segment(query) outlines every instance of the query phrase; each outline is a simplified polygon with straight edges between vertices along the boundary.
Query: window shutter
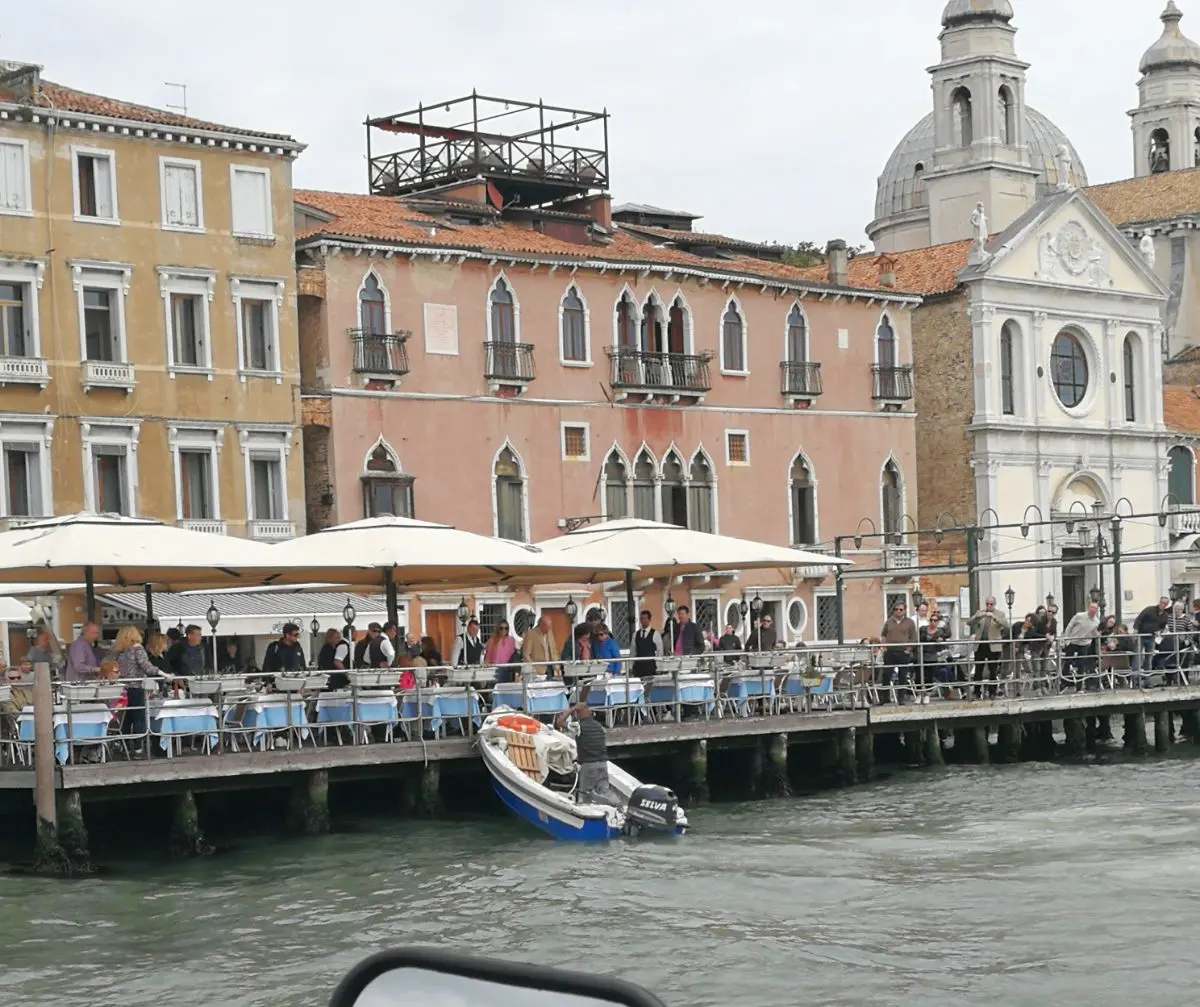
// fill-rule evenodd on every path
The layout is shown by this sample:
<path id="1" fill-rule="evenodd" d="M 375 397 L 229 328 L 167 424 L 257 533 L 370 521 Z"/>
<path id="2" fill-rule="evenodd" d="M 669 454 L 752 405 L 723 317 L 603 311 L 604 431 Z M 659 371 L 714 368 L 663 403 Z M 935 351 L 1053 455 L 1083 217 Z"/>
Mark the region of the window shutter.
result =
<path id="1" fill-rule="evenodd" d="M 197 182 L 196 172 L 194 168 L 181 166 L 177 168 L 180 223 L 186 226 L 194 227 L 199 226 Z"/>
<path id="2" fill-rule="evenodd" d="M 270 235 L 272 231 L 269 219 L 269 197 L 267 176 L 258 172 L 235 170 L 233 190 L 233 215 L 234 231 L 242 234 Z"/>
<path id="3" fill-rule="evenodd" d="M 0 145 L 0 207 L 11 209 L 29 209 L 29 202 L 25 182 L 24 158 L 25 148 L 19 144 L 5 143 Z"/>
<path id="4" fill-rule="evenodd" d="M 178 225 L 182 223 L 182 206 L 180 186 L 180 167 L 175 165 L 166 165 L 164 171 L 164 187 L 165 223 L 172 225 Z"/>
<path id="5" fill-rule="evenodd" d="M 95 156 L 92 160 L 96 203 L 96 217 L 108 219 L 114 218 L 112 161 L 108 158 Z"/>

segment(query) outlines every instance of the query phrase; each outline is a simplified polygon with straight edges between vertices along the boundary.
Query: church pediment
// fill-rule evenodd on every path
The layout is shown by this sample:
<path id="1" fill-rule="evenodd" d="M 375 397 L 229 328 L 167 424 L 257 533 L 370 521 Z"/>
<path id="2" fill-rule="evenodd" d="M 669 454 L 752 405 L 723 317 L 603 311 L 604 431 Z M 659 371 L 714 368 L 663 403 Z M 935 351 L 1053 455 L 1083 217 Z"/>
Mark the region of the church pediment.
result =
<path id="1" fill-rule="evenodd" d="M 1165 297 L 1167 292 L 1140 251 L 1129 244 L 1080 190 L 1064 190 L 1045 197 L 1000 234 L 976 249 L 961 279 L 985 276 L 1138 296 Z"/>

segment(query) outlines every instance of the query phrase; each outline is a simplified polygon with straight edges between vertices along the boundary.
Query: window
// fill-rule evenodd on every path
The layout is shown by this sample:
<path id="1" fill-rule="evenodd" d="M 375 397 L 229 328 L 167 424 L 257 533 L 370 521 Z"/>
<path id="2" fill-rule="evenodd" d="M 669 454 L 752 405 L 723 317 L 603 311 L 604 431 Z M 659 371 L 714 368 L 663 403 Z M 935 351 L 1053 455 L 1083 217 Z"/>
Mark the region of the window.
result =
<path id="1" fill-rule="evenodd" d="M 292 432 L 288 425 L 241 425 L 237 427 L 244 459 L 245 511 L 247 518 L 247 529 L 251 537 L 261 540 L 272 540 L 291 537 L 294 533 L 289 517 L 286 457 L 290 451 Z"/>
<path id="2" fill-rule="evenodd" d="M 488 602 L 480 605 L 479 614 L 480 631 L 482 639 L 486 641 L 492 634 L 498 624 L 508 621 L 508 605 L 503 602 Z"/>
<path id="3" fill-rule="evenodd" d="M 676 297 L 672 304 L 668 316 L 668 352 L 675 354 L 687 354 L 687 310 L 681 297 Z"/>
<path id="4" fill-rule="evenodd" d="M 521 606 L 512 615 L 511 632 L 521 639 L 536 626 L 537 618 L 535 612 L 527 606 Z"/>
<path id="5" fill-rule="evenodd" d="M 690 469 L 690 480 L 688 488 L 687 526 L 698 532 L 712 533 L 716 530 L 715 493 L 712 467 L 705 455 L 698 451 L 693 458 Z"/>
<path id="6" fill-rule="evenodd" d="M 511 290 L 503 278 L 498 278 L 493 286 L 490 297 L 491 341 L 496 342 L 514 343 L 517 341 L 514 298 Z"/>
<path id="7" fill-rule="evenodd" d="M 742 316 L 736 304 L 730 301 L 723 316 L 722 323 L 722 358 L 721 365 L 723 371 L 741 373 L 746 371 L 745 328 Z"/>
<path id="8" fill-rule="evenodd" d="M 787 319 L 787 361 L 794 363 L 802 363 L 808 361 L 807 328 L 806 319 L 798 304 L 791 309 Z"/>
<path id="9" fill-rule="evenodd" d="M 85 348 L 86 359 L 90 361 L 116 362 L 121 361 L 123 356 L 118 331 L 117 291 L 109 288 L 83 288 Z"/>
<path id="10" fill-rule="evenodd" d="M 1125 338 L 1123 344 L 1123 380 L 1124 402 L 1124 417 L 1127 422 L 1135 422 L 1137 418 L 1136 400 L 1137 350 L 1138 337 L 1133 333 L 1128 333 Z"/>
<path id="11" fill-rule="evenodd" d="M 28 284 L 0 281 L 0 357 L 19 357 L 34 356 L 30 328 L 30 314 L 26 309 L 27 300 L 30 296 Z"/>
<path id="12" fill-rule="evenodd" d="M 281 367 L 278 342 L 278 316 L 283 286 L 281 282 L 234 279 L 232 284 L 238 332 L 239 370 L 245 373 L 266 373 L 278 377 Z"/>
<path id="13" fill-rule="evenodd" d="M 637 456 L 634 467 L 633 494 L 633 514 L 636 519 L 656 521 L 655 462 L 647 450 L 643 449 Z"/>
<path id="14" fill-rule="evenodd" d="M 734 601 L 727 604 L 725 615 L 725 623 L 732 627 L 734 631 L 739 631 L 742 622 L 740 608 L 740 602 Z"/>
<path id="15" fill-rule="evenodd" d="M 836 595 L 817 595 L 815 599 L 816 611 L 816 640 L 821 641 L 836 641 L 839 636 L 839 613 Z"/>
<path id="16" fill-rule="evenodd" d="M 609 620 L 608 624 L 611 635 L 621 649 L 627 649 L 631 646 L 630 623 L 630 608 L 625 598 L 614 598 L 609 600 Z"/>
<path id="17" fill-rule="evenodd" d="M 1195 501 L 1195 487 L 1194 456 L 1188 448 L 1183 446 L 1174 446 L 1168 452 L 1169 471 L 1168 476 L 1168 490 L 1170 495 L 1178 505 L 1193 506 Z"/>
<path id="18" fill-rule="evenodd" d="M 1012 324 L 1006 322 L 1002 328 L 1000 340 L 1001 403 L 1003 415 L 1015 415 L 1014 370 L 1014 336 Z"/>
<path id="19" fill-rule="evenodd" d="M 662 353 L 665 349 L 663 342 L 663 323 L 661 305 L 651 296 L 643 306 L 641 326 L 641 346 L 644 352 Z"/>
<path id="20" fill-rule="evenodd" d="M 204 520 L 216 518 L 213 488 L 213 469 L 210 451 L 190 449 L 179 451 L 180 504 L 179 517 L 186 520 Z"/>
<path id="21" fill-rule="evenodd" d="M 252 517 L 256 520 L 284 520 L 282 464 L 277 455 L 251 455 L 250 461 L 252 477 L 251 487 L 252 497 Z"/>
<path id="22" fill-rule="evenodd" d="M 970 91 L 962 86 L 954 90 L 951 96 L 952 133 L 953 145 L 959 147 L 970 147 L 973 142 L 973 134 L 972 101 Z"/>
<path id="23" fill-rule="evenodd" d="M 1016 132 L 1015 109 L 1011 91 L 1007 86 L 1000 86 L 998 93 L 998 118 L 1001 134 L 1002 143 L 1008 146 L 1013 146 L 1016 142 Z M 1059 185 L 1068 185 L 1068 180 L 1059 178 Z"/>
<path id="24" fill-rule="evenodd" d="M 386 295 L 377 277 L 373 272 L 368 272 L 359 295 L 360 326 L 364 335 L 384 335 L 388 332 Z"/>
<path id="25" fill-rule="evenodd" d="M 797 455 L 792 464 L 790 472 L 791 541 L 793 545 L 802 546 L 813 545 L 817 540 L 816 524 L 815 487 L 810 467 L 803 455 Z"/>
<path id="26" fill-rule="evenodd" d="M 902 592 L 889 592 L 885 594 L 884 603 L 884 618 L 886 619 L 891 613 L 895 606 L 902 606 L 906 614 L 909 612 L 909 600 L 907 594 Z"/>
<path id="27" fill-rule="evenodd" d="M 627 291 L 622 293 L 617 305 L 616 312 L 617 342 L 619 347 L 635 350 L 639 348 L 634 302 Z"/>
<path id="28" fill-rule="evenodd" d="M 807 607 L 802 599 L 794 598 L 787 604 L 787 620 L 789 636 L 795 639 L 799 639 L 807 625 L 808 617 Z"/>
<path id="29" fill-rule="evenodd" d="M 896 367 L 897 357 L 895 331 L 891 324 L 888 316 L 884 315 L 879 324 L 876 335 L 876 362 L 879 367 L 885 369 L 892 369 Z"/>
<path id="30" fill-rule="evenodd" d="M 130 502 L 126 490 L 126 455 L 124 449 L 105 445 L 93 449 L 93 457 L 96 499 L 99 512 L 115 514 L 129 514 L 128 506 Z"/>
<path id="31" fill-rule="evenodd" d="M 913 188 L 912 207 L 921 207 L 925 205 L 926 198 L 924 182 L 925 166 L 924 162 L 919 162 L 914 166 L 913 181 Z"/>
<path id="32" fill-rule="evenodd" d="M 687 512 L 687 494 L 684 479 L 684 469 L 678 456 L 672 451 L 667 454 L 662 466 L 661 499 L 662 522 L 683 527 L 688 527 Z"/>
<path id="33" fill-rule="evenodd" d="M 604 512 L 606 519 L 613 520 L 628 517 L 628 494 L 626 466 L 620 454 L 614 449 L 607 458 L 604 469 L 604 482 L 605 490 L 604 503 L 605 507 Z"/>
<path id="34" fill-rule="evenodd" d="M 6 139 L 0 141 L 0 213 L 15 214 L 28 214 L 32 212 L 29 154 L 27 142 L 22 140 Z"/>
<path id="35" fill-rule="evenodd" d="M 1200 167 L 1200 127 L 1198 126 L 1194 132 L 1193 141 L 1193 155 L 1194 167 Z"/>
<path id="36" fill-rule="evenodd" d="M 560 304 L 561 348 L 562 362 L 587 363 L 589 359 L 588 349 L 586 309 L 576 287 L 572 286 L 567 291 Z"/>
<path id="37" fill-rule="evenodd" d="M 268 238 L 274 237 L 270 169 L 231 166 L 232 232 L 238 236 Z"/>
<path id="38" fill-rule="evenodd" d="M 362 478 L 364 517 L 394 516 L 410 518 L 414 517 L 413 477 L 400 472 L 396 459 L 384 444 L 379 442 L 368 458 Z"/>
<path id="39" fill-rule="evenodd" d="M 1053 344 L 1051 358 L 1051 376 L 1054 388 L 1061 403 L 1067 408 L 1075 408 L 1082 403 L 1088 391 L 1089 379 L 1089 370 L 1087 358 L 1081 341 L 1074 333 L 1064 330 L 1057 335 Z"/>
<path id="40" fill-rule="evenodd" d="M 882 531 L 885 536 L 899 535 L 902 531 L 903 513 L 903 493 L 901 476 L 898 467 L 894 461 L 890 460 L 884 466 L 881 483 L 882 505 Z"/>
<path id="41" fill-rule="evenodd" d="M 514 452 L 507 446 L 498 454 L 494 467 L 496 514 L 496 537 L 522 542 L 526 541 L 525 503 L 525 485 L 520 464 Z"/>
<path id="42" fill-rule="evenodd" d="M 41 444 L 25 444 L 4 442 L 3 447 L 4 517 L 35 517 L 44 515 L 42 496 L 43 481 L 41 463 Z"/>
<path id="43" fill-rule="evenodd" d="M 84 509 L 98 512 L 135 516 L 137 511 L 137 448 L 141 421 L 80 418 L 80 428 L 85 481 L 84 492 Z"/>
<path id="44" fill-rule="evenodd" d="M 169 295 L 170 338 L 175 364 L 187 367 L 202 367 L 206 365 L 207 341 L 204 337 L 204 318 L 203 299 L 198 295 L 173 293 Z"/>
<path id="45" fill-rule="evenodd" d="M 74 160 L 74 208 L 76 218 L 118 223 L 115 162 L 115 155 L 113 151 L 73 148 Z"/>
<path id="46" fill-rule="evenodd" d="M 697 597 L 693 594 L 691 601 L 693 610 L 692 615 L 693 621 L 699 626 L 702 631 L 706 629 L 716 637 L 720 637 L 722 627 L 717 624 L 720 611 L 720 602 L 718 597 Z"/>
<path id="47" fill-rule="evenodd" d="M 1159 128 L 1152 132 L 1149 139 L 1149 166 L 1151 174 L 1165 173 L 1171 171 L 1170 140 L 1167 129 Z"/>
<path id="48" fill-rule="evenodd" d="M 569 424 L 563 423 L 561 427 L 561 448 L 563 460 L 589 461 L 590 457 L 588 439 L 589 429 L 587 424 Z"/>
<path id="49" fill-rule="evenodd" d="M 726 465 L 749 465 L 749 433 L 746 431 L 726 430 Z"/>
<path id="50" fill-rule="evenodd" d="M 199 161 L 160 157 L 160 181 L 162 205 L 162 225 L 164 229 L 198 231 L 204 228 L 202 207 L 201 168 Z"/>

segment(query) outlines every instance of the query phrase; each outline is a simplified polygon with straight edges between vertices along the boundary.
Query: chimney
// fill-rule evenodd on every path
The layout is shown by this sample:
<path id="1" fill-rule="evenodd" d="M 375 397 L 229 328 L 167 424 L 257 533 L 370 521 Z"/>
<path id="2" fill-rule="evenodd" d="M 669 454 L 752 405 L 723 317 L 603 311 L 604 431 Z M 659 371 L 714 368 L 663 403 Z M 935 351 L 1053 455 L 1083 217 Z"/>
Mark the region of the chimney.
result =
<path id="1" fill-rule="evenodd" d="M 881 286 L 887 288 L 894 288 L 896 285 L 896 259 L 885 254 L 879 257 L 878 264 L 878 281 Z"/>
<path id="2" fill-rule="evenodd" d="M 829 242 L 826 249 L 826 254 L 828 269 L 827 281 L 834 285 L 845 286 L 848 282 L 848 254 L 846 241 L 839 239 L 834 239 Z"/>
<path id="3" fill-rule="evenodd" d="M 0 92 L 7 92 L 13 95 L 17 101 L 31 101 L 40 90 L 40 76 L 41 66 L 15 61 L 0 60 Z"/>

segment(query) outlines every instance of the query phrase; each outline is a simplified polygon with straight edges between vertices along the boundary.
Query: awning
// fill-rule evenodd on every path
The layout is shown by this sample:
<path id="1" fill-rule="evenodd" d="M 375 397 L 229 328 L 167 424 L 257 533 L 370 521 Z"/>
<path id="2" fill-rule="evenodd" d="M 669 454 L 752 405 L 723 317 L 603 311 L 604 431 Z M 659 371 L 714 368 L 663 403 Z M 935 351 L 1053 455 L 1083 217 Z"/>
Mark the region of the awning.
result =
<path id="1" fill-rule="evenodd" d="M 15 622 L 24 623 L 29 622 L 30 612 L 30 606 L 14 598 L 0 595 L 0 622 Z"/>
<path id="2" fill-rule="evenodd" d="M 286 622 L 294 622 L 300 626 L 302 634 L 307 634 L 313 617 L 317 619 L 322 630 L 343 625 L 342 612 L 348 598 L 355 609 L 355 625 L 360 629 L 373 621 L 382 623 L 387 620 L 386 601 L 382 596 L 365 596 L 342 593 L 300 593 L 273 591 L 243 591 L 206 594 L 153 594 L 154 617 L 162 627 L 170 627 L 181 623 L 200 625 L 206 633 L 210 632 L 206 616 L 211 601 L 221 613 L 216 632 L 222 636 L 278 636 Z M 117 623 L 143 621 L 146 613 L 144 593 L 115 593 L 99 596 L 103 620 Z"/>

